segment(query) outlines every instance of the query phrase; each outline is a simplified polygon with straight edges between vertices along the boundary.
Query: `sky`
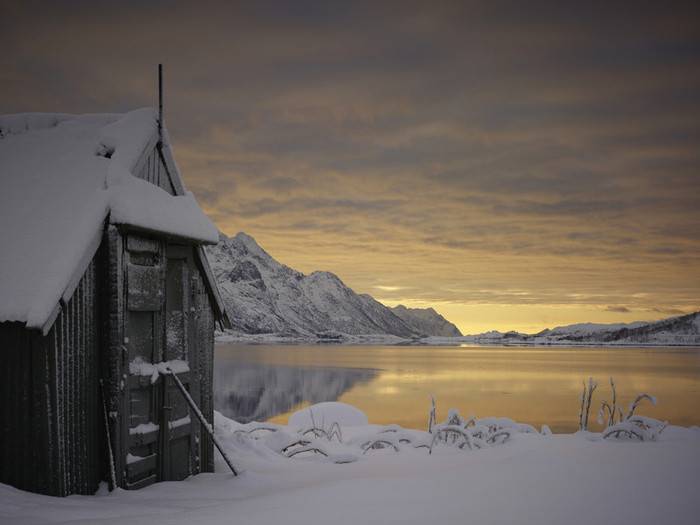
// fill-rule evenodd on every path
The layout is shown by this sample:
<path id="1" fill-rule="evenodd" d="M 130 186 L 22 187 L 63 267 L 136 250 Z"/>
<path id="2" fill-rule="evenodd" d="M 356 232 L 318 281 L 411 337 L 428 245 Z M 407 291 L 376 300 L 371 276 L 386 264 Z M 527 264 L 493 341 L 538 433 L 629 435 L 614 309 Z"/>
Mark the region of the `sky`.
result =
<path id="1" fill-rule="evenodd" d="M 247 231 L 277 260 L 302 271 L 331 270 L 357 292 L 368 293 L 388 305 L 433 306 L 466 333 L 512 329 L 529 332 L 573 322 L 625 322 L 660 318 L 700 310 L 700 10 L 698 2 L 303 2 L 8 2 L 0 0 L 0 112 L 120 112 L 156 104 L 156 67 L 162 61 L 165 71 L 165 120 L 186 185 L 224 234 Z"/>

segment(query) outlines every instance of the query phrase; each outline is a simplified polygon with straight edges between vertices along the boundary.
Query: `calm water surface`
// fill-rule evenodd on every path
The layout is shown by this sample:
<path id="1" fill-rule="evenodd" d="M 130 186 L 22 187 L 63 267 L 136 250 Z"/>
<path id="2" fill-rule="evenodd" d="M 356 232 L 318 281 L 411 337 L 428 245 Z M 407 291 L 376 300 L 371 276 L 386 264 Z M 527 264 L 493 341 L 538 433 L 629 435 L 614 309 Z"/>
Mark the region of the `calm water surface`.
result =
<path id="1" fill-rule="evenodd" d="M 445 418 L 449 408 L 458 408 L 463 415 L 505 416 L 537 426 L 547 424 L 556 432 L 576 431 L 582 380 L 591 376 L 598 380 L 599 386 L 594 395 L 591 420 L 595 421 L 601 399 L 610 400 L 609 376 L 614 376 L 617 386 L 618 402 L 625 410 L 636 393 L 647 392 L 657 396 L 659 406 L 644 405 L 640 413 L 682 425 L 700 425 L 700 348 L 631 348 L 485 347 L 475 346 L 453 347 L 408 346 L 258 345 L 218 344 L 216 350 L 215 375 L 215 408 L 226 415 L 242 421 L 265 420 L 286 423 L 289 414 L 301 407 L 315 402 L 337 400 L 355 405 L 364 411 L 372 423 L 396 423 L 405 427 L 422 428 L 426 425 L 431 393 L 436 398 L 439 419 Z"/>

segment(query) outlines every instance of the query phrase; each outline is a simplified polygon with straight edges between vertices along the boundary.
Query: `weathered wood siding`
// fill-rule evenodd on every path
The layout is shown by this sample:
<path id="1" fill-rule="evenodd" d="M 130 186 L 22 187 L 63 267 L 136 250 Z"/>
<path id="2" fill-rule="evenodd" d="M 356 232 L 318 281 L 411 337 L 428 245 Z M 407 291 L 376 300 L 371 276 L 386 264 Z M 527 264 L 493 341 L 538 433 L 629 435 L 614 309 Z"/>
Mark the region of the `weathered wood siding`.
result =
<path id="1" fill-rule="evenodd" d="M 88 267 L 72 297 L 63 307 L 54 325 L 46 336 L 26 329 L 19 323 L 0 323 L 0 394 L 3 400 L 0 415 L 0 481 L 24 489 L 53 495 L 90 494 L 95 492 L 103 474 L 104 462 L 104 430 L 102 426 L 99 391 L 99 315 L 98 300 L 99 264 L 95 258 Z"/>
<path id="2" fill-rule="evenodd" d="M 123 239 L 116 226 L 111 225 L 106 228 L 103 238 L 102 247 L 104 251 L 105 261 L 102 301 L 103 308 L 102 323 L 102 332 L 103 348 L 107 351 L 102 357 L 102 372 L 107 410 L 109 417 L 109 428 L 117 485 L 124 486 L 125 456 L 118 452 L 124 449 L 120 421 L 123 408 L 124 361 L 124 297 Z"/>
<path id="3" fill-rule="evenodd" d="M 23 323 L 0 323 L 0 395 L 2 399 L 2 409 L 0 413 L 0 482 L 12 485 L 18 488 L 49 494 L 57 494 L 55 470 L 56 466 L 52 460 L 54 442 L 49 430 L 54 415 L 50 405 L 49 391 L 53 387 L 49 374 L 47 344 L 39 332 L 25 330 Z"/>
<path id="4" fill-rule="evenodd" d="M 198 364 L 197 374 L 199 379 L 200 405 L 201 412 L 210 423 L 214 421 L 213 391 L 214 339 L 215 318 L 210 298 L 202 278 L 202 274 L 198 272 L 195 276 L 193 287 L 195 326 L 195 341 Z M 200 436 L 201 450 L 200 463 L 202 472 L 214 472 L 214 447 L 213 443 L 204 430 L 200 428 Z"/>
<path id="5" fill-rule="evenodd" d="M 53 347 L 54 359 L 48 362 L 55 364 L 51 371 L 55 374 L 56 388 L 53 393 L 51 405 L 56 413 L 56 421 L 53 431 L 55 438 L 55 453 L 59 460 L 59 485 L 61 494 L 93 494 L 102 478 L 106 447 L 99 383 L 100 373 L 98 290 L 99 286 L 98 264 L 93 258 L 72 297 L 65 306 L 48 335 Z"/>
<path id="6" fill-rule="evenodd" d="M 136 176 L 160 187 L 172 195 L 176 195 L 176 191 L 173 185 L 167 169 L 163 161 L 161 152 L 155 146 L 146 157 L 141 160 L 136 170 Z"/>

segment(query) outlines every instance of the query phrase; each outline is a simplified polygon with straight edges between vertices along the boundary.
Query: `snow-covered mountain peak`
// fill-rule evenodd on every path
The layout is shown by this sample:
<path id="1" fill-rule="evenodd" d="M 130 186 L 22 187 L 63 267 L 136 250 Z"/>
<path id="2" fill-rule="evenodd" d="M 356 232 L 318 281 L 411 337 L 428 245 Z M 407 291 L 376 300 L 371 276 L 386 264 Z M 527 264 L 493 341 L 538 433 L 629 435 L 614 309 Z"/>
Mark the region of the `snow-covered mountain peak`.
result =
<path id="1" fill-rule="evenodd" d="M 387 334 L 408 338 L 420 335 L 444 335 L 443 332 L 436 332 L 430 318 L 436 316 L 435 312 L 418 316 L 407 315 L 403 318 L 368 295 L 359 295 L 345 285 L 339 277 L 331 272 L 315 271 L 307 276 L 276 261 L 250 236 L 242 232 L 230 238 L 223 236 L 218 246 L 205 248 L 227 308 L 228 315 L 236 329 L 248 333 L 268 333 L 304 335 L 339 333 L 354 335 Z M 438 316 L 440 330 L 449 322 Z"/>
<path id="2" fill-rule="evenodd" d="M 314 271 L 306 277 L 311 282 L 319 283 L 321 286 L 325 286 L 347 288 L 345 284 L 341 280 L 338 276 L 331 272 L 321 271 Z"/>
<path id="3" fill-rule="evenodd" d="M 401 304 L 391 309 L 394 313 L 408 323 L 418 328 L 421 333 L 446 337 L 458 337 L 462 335 L 459 329 L 452 323 L 447 320 L 432 307 L 424 308 L 409 308 Z"/>
<path id="4" fill-rule="evenodd" d="M 237 247 L 240 252 L 256 256 L 267 258 L 271 258 L 271 256 L 256 242 L 254 238 L 244 232 L 239 232 L 234 236 L 225 241 L 227 245 Z"/>

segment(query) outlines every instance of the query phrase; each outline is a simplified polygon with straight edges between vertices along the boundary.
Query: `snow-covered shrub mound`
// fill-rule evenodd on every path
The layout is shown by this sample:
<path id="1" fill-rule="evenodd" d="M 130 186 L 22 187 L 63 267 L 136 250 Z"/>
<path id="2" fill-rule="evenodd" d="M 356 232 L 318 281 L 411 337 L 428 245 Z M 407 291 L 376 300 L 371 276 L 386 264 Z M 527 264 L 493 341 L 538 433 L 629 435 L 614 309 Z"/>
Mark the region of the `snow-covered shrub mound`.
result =
<path id="1" fill-rule="evenodd" d="M 440 456 L 453 454 L 478 453 L 483 449 L 517 446 L 510 443 L 516 440 L 531 442 L 552 435 L 548 425 L 543 425 L 541 432 L 532 426 L 504 417 L 462 417 L 457 409 L 450 409 L 447 418 L 439 424 L 435 419 L 436 406 L 431 404 L 429 430 L 407 429 L 395 424 L 385 425 L 369 424 L 366 414 L 353 406 L 336 402 L 325 402 L 298 411 L 290 417 L 288 426 L 267 422 L 238 423 L 219 414 L 215 414 L 216 431 L 230 455 L 245 464 L 253 458 L 282 462 L 305 461 L 339 464 L 370 460 L 374 457 L 399 454 L 414 458 L 423 454 L 433 455 L 436 451 Z M 634 405 L 651 396 L 641 395 L 632 403 L 630 417 L 607 428 L 601 433 L 585 433 L 586 439 L 599 442 L 614 441 L 657 441 L 668 424 L 649 417 L 634 415 Z"/>
<path id="2" fill-rule="evenodd" d="M 341 426 L 361 426 L 368 425 L 368 418 L 362 411 L 353 406 L 339 402 L 322 402 L 296 412 L 289 417 L 289 427 L 316 427 L 319 425 L 329 425 L 336 423 Z"/>
<path id="3" fill-rule="evenodd" d="M 653 418 L 643 416 L 633 415 L 625 420 L 610 426 L 605 429 L 602 434 L 602 438 L 629 439 L 636 439 L 640 441 L 655 441 L 667 426 L 668 422 L 663 422 Z"/>
<path id="4" fill-rule="evenodd" d="M 539 434 L 535 428 L 530 425 L 518 423 L 508 418 L 484 418 L 478 419 L 474 417 L 463 418 L 457 409 L 449 409 L 447 420 L 439 424 L 431 425 L 430 433 L 432 436 L 428 447 L 431 454 L 435 445 L 442 444 L 453 445 L 460 449 L 480 449 L 490 446 L 502 444 L 509 440 L 513 435 L 518 433 Z M 431 411 L 431 419 L 433 418 L 434 410 L 434 405 Z"/>
<path id="5" fill-rule="evenodd" d="M 491 417 L 487 418 L 476 419 L 474 424 L 485 426 L 489 428 L 491 432 L 494 432 L 505 429 L 520 433 L 538 433 L 536 429 L 531 425 L 522 423 L 518 423 L 509 418 L 503 417 Z"/>

